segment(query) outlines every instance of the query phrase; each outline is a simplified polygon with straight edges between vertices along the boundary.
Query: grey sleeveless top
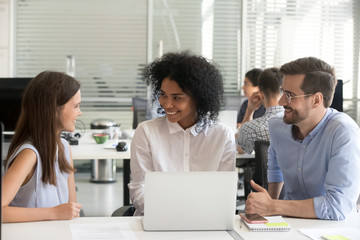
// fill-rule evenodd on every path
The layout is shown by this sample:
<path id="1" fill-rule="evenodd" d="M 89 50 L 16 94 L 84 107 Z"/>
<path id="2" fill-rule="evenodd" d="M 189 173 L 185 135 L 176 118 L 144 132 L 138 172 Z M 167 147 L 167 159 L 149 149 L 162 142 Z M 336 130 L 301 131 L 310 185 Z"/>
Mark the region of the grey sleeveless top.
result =
<path id="1" fill-rule="evenodd" d="M 69 202 L 68 178 L 69 174 L 60 171 L 58 163 L 57 154 L 56 157 L 55 169 L 56 177 L 56 186 L 46 183 L 42 182 L 41 178 L 42 176 L 42 165 L 40 159 L 39 152 L 29 141 L 18 148 L 11 157 L 6 167 L 6 171 L 10 165 L 10 164 L 21 151 L 25 149 L 29 149 L 33 150 L 36 154 L 37 158 L 37 165 L 33 175 L 29 181 L 25 185 L 20 187 L 15 197 L 9 205 L 11 206 L 18 207 L 36 208 L 45 207 L 53 207 L 65 203 Z M 65 152 L 65 156 L 68 162 L 70 162 L 70 155 L 69 144 L 63 139 L 61 139 L 64 147 Z"/>

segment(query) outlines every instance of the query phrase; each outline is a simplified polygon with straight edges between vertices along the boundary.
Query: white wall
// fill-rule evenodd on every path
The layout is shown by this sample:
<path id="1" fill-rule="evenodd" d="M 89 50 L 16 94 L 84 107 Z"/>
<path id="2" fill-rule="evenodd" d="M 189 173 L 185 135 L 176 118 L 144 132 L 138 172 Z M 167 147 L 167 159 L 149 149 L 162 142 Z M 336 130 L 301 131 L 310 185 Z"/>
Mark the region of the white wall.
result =
<path id="1" fill-rule="evenodd" d="M 4 1 L 0 1 L 0 51 L 0 77 L 9 77 L 10 75 L 10 1 L 12 0 L 2 0 Z"/>

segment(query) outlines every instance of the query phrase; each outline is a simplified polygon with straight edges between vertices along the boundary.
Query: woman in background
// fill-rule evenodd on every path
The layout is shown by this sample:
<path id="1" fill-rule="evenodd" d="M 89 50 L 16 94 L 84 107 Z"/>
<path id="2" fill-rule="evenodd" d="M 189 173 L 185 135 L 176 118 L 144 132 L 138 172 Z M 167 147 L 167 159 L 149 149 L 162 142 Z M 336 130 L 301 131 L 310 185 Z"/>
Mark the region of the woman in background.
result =
<path id="1" fill-rule="evenodd" d="M 260 74 L 263 70 L 255 68 L 245 74 L 244 82 L 242 87 L 244 94 L 247 98 L 242 104 L 239 110 L 237 120 L 237 129 L 244 123 L 253 119 L 263 116 L 266 110 L 262 104 L 258 86 L 258 79 Z"/>
<path id="2" fill-rule="evenodd" d="M 232 129 L 216 121 L 222 103 L 223 91 L 222 77 L 216 66 L 202 57 L 193 55 L 188 52 L 180 53 L 169 53 L 156 60 L 145 68 L 142 76 L 152 88 L 153 92 L 154 102 L 159 101 L 161 108 L 159 109 L 165 116 L 140 123 L 135 132 L 131 145 L 131 169 L 132 179 L 129 185 L 131 199 L 136 210 L 134 215 L 144 215 L 144 183 L 145 173 L 151 171 L 175 172 L 180 171 L 235 171 L 236 146 Z"/>
<path id="3" fill-rule="evenodd" d="M 73 164 L 69 145 L 65 140 L 60 138 L 61 131 L 74 131 L 77 117 L 81 115 L 80 106 L 81 97 L 80 90 L 80 83 L 73 78 L 65 74 L 57 72 L 42 72 L 31 81 L 27 87 L 23 96 L 21 112 L 5 163 L 5 174 L 3 178 L 2 207 L 4 222 L 22 222 L 46 220 L 59 220 L 72 219 L 79 216 L 81 205 L 76 200 Z"/>

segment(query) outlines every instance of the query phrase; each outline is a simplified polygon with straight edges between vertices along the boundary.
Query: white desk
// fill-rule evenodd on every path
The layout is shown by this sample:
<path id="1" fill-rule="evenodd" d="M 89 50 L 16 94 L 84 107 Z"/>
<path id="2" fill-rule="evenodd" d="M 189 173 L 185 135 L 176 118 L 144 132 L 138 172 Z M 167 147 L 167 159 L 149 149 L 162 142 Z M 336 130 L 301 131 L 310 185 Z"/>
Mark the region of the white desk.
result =
<path id="1" fill-rule="evenodd" d="M 102 159 L 123 159 L 123 205 L 130 205 L 129 189 L 127 185 L 130 181 L 130 151 L 131 139 L 109 140 L 103 144 L 97 144 L 92 137 L 93 130 L 87 130 L 79 140 L 79 145 L 71 145 L 72 156 L 74 160 Z M 127 142 L 128 150 L 123 152 L 119 152 L 114 148 L 106 148 L 113 143 L 115 144 L 120 141 L 124 141 Z M 132 137 L 134 130 L 123 130 L 123 134 Z M 103 130 L 94 130 L 98 132 Z"/>
<path id="2" fill-rule="evenodd" d="M 130 159 L 130 146 L 131 140 L 129 139 L 113 140 L 109 140 L 103 144 L 97 144 L 93 138 L 92 133 L 96 131 L 101 133 L 101 130 L 87 130 L 79 140 L 79 145 L 71 145 L 72 156 L 74 160 L 102 159 Z M 111 148 L 105 148 L 110 144 L 120 142 L 118 141 L 123 141 L 127 142 L 129 147 L 127 151 L 121 152 L 117 152 L 115 148 L 109 149 Z M 128 130 L 125 132 L 130 132 L 134 130 Z"/>
<path id="3" fill-rule="evenodd" d="M 3 239 L 10 240 L 29 239 L 46 240 L 50 239 L 55 240 L 63 240 L 72 239 L 69 224 L 94 223 L 128 223 L 138 240 L 147 239 L 167 239 L 197 239 L 211 240 L 214 239 L 229 240 L 234 239 L 225 231 L 182 231 L 160 232 L 147 232 L 143 231 L 142 225 L 140 217 L 84 217 L 73 220 L 65 221 L 49 221 L 26 223 L 2 224 L 2 234 Z M 257 240 L 267 239 L 288 240 L 305 240 L 309 238 L 299 232 L 298 228 L 330 228 L 328 229 L 349 227 L 356 228 L 360 228 L 360 214 L 354 214 L 344 221 L 332 221 L 291 218 L 284 218 L 291 226 L 291 231 L 287 232 L 250 232 L 243 223 L 241 229 L 239 216 L 235 216 L 235 230 L 243 239 L 248 240 L 256 239 Z"/>

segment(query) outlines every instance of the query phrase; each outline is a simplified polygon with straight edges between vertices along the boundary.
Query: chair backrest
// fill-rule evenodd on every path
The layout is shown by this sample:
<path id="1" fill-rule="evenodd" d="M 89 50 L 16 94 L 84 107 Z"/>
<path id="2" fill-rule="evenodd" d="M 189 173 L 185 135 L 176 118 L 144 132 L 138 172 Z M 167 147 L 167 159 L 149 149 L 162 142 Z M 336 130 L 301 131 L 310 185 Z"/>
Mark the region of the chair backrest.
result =
<path id="1" fill-rule="evenodd" d="M 135 208 L 131 205 L 126 205 L 128 206 L 123 206 L 117 209 L 112 213 L 111 217 L 118 217 L 129 216 L 133 216 L 135 212 Z"/>
<path id="2" fill-rule="evenodd" d="M 343 81 L 339 79 L 336 86 L 332 103 L 330 107 L 331 107 L 339 111 L 339 112 L 343 112 Z"/>
<path id="3" fill-rule="evenodd" d="M 269 141 L 259 140 L 255 142 L 255 149 L 254 147 L 255 153 L 255 168 L 253 176 L 253 180 L 258 184 L 267 189 L 268 188 L 267 173 L 268 152 L 268 150 L 270 143 Z"/>
<path id="4" fill-rule="evenodd" d="M 141 122 L 146 120 L 147 109 L 147 105 L 148 101 L 146 98 L 137 97 L 133 97 L 132 99 L 133 117 L 133 129 L 136 129 L 137 125 Z"/>
<path id="5" fill-rule="evenodd" d="M 1 176 L 3 173 L 3 153 L 4 137 L 4 126 L 2 122 L 0 122 L 0 152 L 1 168 Z"/>
<path id="6" fill-rule="evenodd" d="M 2 157 L 3 145 L 4 139 L 3 135 L 4 127 L 2 122 L 0 122 L 0 152 L 1 168 L 0 186 L 0 204 L 2 204 L 1 200 L 2 198 L 2 181 L 3 161 Z M 0 210 L 0 233 L 2 232 L 1 228 L 2 218 L 2 207 Z M 0 238 L 1 240 L 1 235 Z"/>

